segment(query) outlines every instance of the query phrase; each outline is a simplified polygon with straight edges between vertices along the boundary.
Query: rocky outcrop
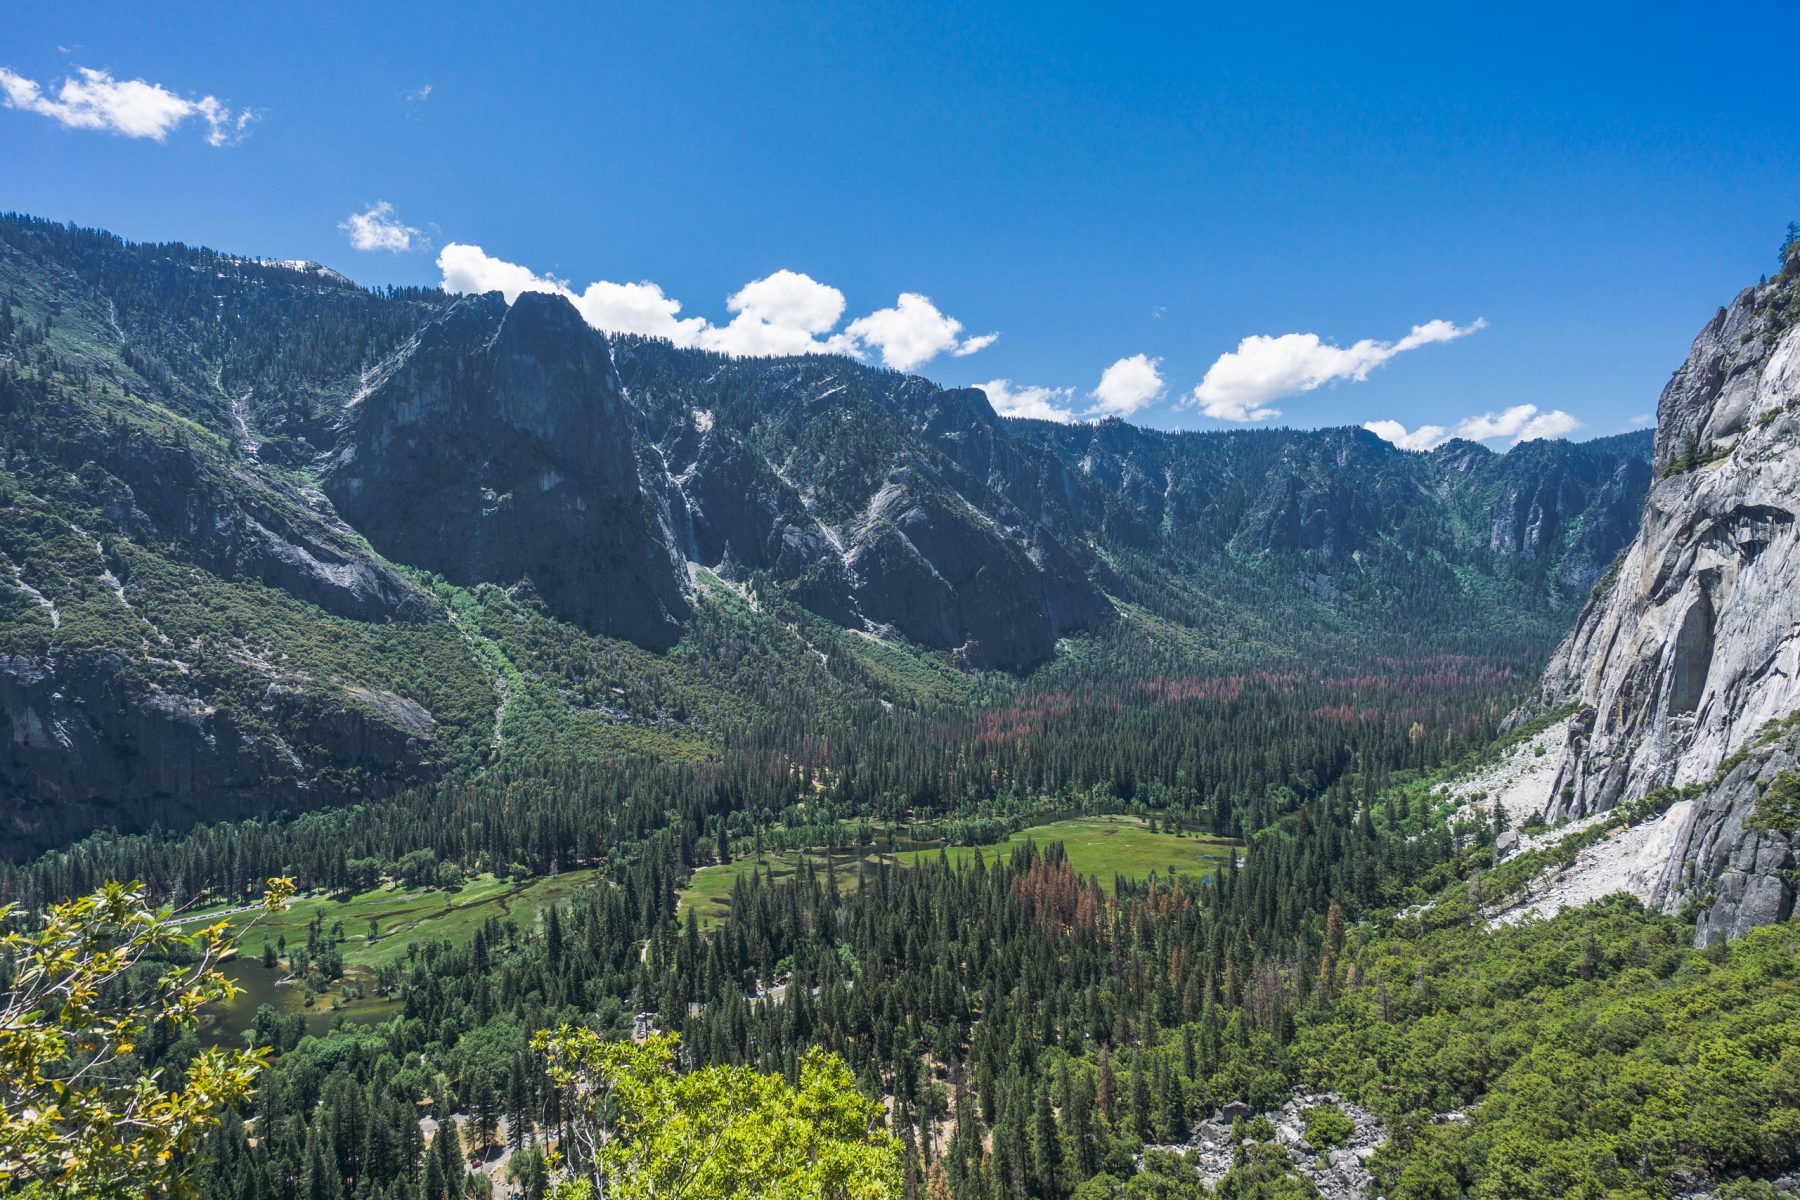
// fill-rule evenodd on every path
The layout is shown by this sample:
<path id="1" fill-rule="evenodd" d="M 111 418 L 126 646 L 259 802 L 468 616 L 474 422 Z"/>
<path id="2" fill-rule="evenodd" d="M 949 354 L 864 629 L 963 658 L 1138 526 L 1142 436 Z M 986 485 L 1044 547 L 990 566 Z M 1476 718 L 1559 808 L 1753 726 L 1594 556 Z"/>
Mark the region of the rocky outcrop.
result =
<path id="1" fill-rule="evenodd" d="M 71 407 L 41 412 L 24 429 L 19 449 L 39 462 L 63 469 L 42 484 L 53 497 L 100 510 L 112 532 L 222 576 L 253 578 L 339 616 L 366 621 L 434 619 L 438 608 L 426 593 L 374 553 L 334 514 L 322 498 L 238 465 L 220 462 L 188 443 L 146 435 L 140 431 L 108 429 Z"/>
<path id="2" fill-rule="evenodd" d="M 1236 571 L 1245 558 L 1299 579 L 1308 591 L 1329 598 L 1362 596 L 1384 604 L 1394 581 L 1403 578 L 1414 603 L 1440 601 L 1439 622 L 1462 619 L 1470 607 L 1466 580 L 1483 574 L 1514 593 L 1513 608 L 1548 614 L 1572 613 L 1634 531 L 1650 476 L 1648 432 L 1586 443 L 1534 440 L 1500 454 L 1468 441 L 1452 441 L 1429 453 L 1403 451 L 1363 429 L 1257 430 L 1210 434 L 1168 433 L 1108 421 L 1078 427 L 1019 421 L 1021 436 L 1052 451 L 1078 482 L 1074 509 L 1110 544 L 1148 553 L 1181 571 L 1219 562 Z"/>
<path id="3" fill-rule="evenodd" d="M 1052 657 L 1057 638 L 1105 618 L 1112 610 L 1093 577 L 1104 574 L 1067 506 L 1055 499 L 1067 482 L 1056 458 L 1011 437 L 978 390 L 945 390 L 926 381 L 827 357 L 744 362 L 630 338 L 617 344 L 632 400 L 644 413 L 667 478 L 669 505 L 685 556 L 728 577 L 760 570 L 789 585 L 800 602 L 836 622 L 946 651 L 966 666 L 1024 671 Z"/>
<path id="4" fill-rule="evenodd" d="M 1308 1180 L 1326 1200 L 1363 1200 L 1374 1180 L 1366 1163 L 1387 1139 L 1386 1128 L 1378 1117 L 1334 1092 L 1297 1092 L 1281 1106 L 1264 1114 L 1274 1131 L 1274 1143 L 1285 1149 L 1297 1172 Z M 1248 1104 L 1231 1104 L 1199 1123 L 1186 1143 L 1154 1147 L 1183 1154 L 1208 1188 L 1216 1187 L 1236 1163 L 1239 1141 L 1233 1123 L 1259 1115 Z M 1317 1107 L 1335 1108 L 1351 1121 L 1352 1131 L 1341 1146 L 1313 1146 L 1306 1138 L 1305 1110 Z"/>
<path id="5" fill-rule="evenodd" d="M 110 651 L 42 659 L 0 655 L 0 796 L 0 843 L 13 855 L 64 843 L 98 826 L 133 831 L 345 803 L 361 795 L 379 795 L 429 775 L 435 766 L 432 714 L 398 695 L 363 690 L 330 693 L 271 682 L 255 724 L 203 694 L 146 681 L 143 665 L 124 653 Z M 346 768 L 359 768 L 365 790 L 354 796 L 338 787 Z M 301 729 L 307 739 L 296 749 L 278 730 Z"/>
<path id="6" fill-rule="evenodd" d="M 1669 910 L 1692 896 L 1698 901 L 1696 943 L 1702 945 L 1739 936 L 1754 928 L 1785 920 L 1794 912 L 1796 867 L 1800 865 L 1800 837 L 1753 827 L 1757 799 L 1775 779 L 1800 767 L 1790 745 L 1746 757 L 1696 799 L 1676 803 L 1659 824 L 1666 844 L 1647 856 L 1653 864 L 1661 859 L 1648 899 L 1651 906 Z"/>
<path id="7" fill-rule="evenodd" d="M 1648 449 L 1646 436 L 1631 440 L 1618 439 L 1620 453 L 1608 455 L 1591 445 L 1587 454 L 1571 454 L 1569 444 L 1539 440 L 1521 444 L 1502 458 L 1491 456 L 1478 466 L 1494 479 L 1495 497 L 1488 507 L 1488 548 L 1493 555 L 1543 566 L 1569 596 L 1588 596 L 1613 556 L 1634 536 L 1652 473 L 1648 454 L 1635 453 L 1634 441 Z"/>
<path id="8" fill-rule="evenodd" d="M 625 399 L 604 338 L 585 324 L 569 302 L 558 296 L 525 292 L 510 307 L 495 294 L 462 300 L 429 325 L 389 365 L 353 414 L 349 442 L 326 478 L 325 490 L 339 510 L 386 557 L 438 571 L 453 582 L 530 583 L 552 613 L 584 628 L 658 648 L 674 642 L 687 612 L 686 575 L 669 517 L 642 476 L 661 472 L 641 460 L 635 415 Z"/>
<path id="9" fill-rule="evenodd" d="M 1744 830 L 1760 774 L 1780 768 L 1759 754 L 1713 782 L 1726 759 L 1750 746 L 1770 722 L 1800 708 L 1800 335 L 1800 259 L 1796 255 L 1778 280 L 1746 290 L 1709 322 L 1663 393 L 1658 410 L 1654 483 L 1635 539 L 1599 586 L 1545 673 L 1544 704 L 1578 706 L 1547 809 L 1550 818 L 1578 817 L 1612 808 L 1664 786 L 1702 788 L 1701 798 L 1671 808 L 1645 853 L 1666 858 L 1637 865 L 1646 899 L 1670 910 L 1692 897 L 1708 907 L 1698 926 L 1702 942 L 1783 917 L 1793 906 L 1791 838 Z"/>

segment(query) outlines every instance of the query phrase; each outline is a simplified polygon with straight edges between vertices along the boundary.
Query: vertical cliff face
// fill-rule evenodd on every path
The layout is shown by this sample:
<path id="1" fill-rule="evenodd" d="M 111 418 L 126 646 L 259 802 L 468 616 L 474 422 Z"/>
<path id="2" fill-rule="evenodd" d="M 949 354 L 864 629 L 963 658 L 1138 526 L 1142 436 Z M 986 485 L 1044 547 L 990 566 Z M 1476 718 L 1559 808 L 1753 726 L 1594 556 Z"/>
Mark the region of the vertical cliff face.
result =
<path id="1" fill-rule="evenodd" d="M 1651 845 L 1664 861 L 1644 864 L 1652 901 L 1670 909 L 1693 897 L 1709 907 L 1699 926 L 1702 941 L 1786 917 L 1793 907 L 1794 836 L 1758 827 L 1753 815 L 1758 800 L 1789 754 L 1782 737 L 1768 736 L 1769 724 L 1800 709 L 1800 308 L 1799 254 L 1776 281 L 1745 290 L 1708 324 L 1660 397 L 1655 472 L 1639 533 L 1601 584 L 1546 672 L 1545 701 L 1579 706 L 1549 805 L 1549 817 L 1577 817 L 1608 809 L 1665 786 L 1697 789 L 1670 809 Z"/>
<path id="2" fill-rule="evenodd" d="M 531 583 L 553 614 L 592 630 L 657 648 L 674 642 L 687 611 L 684 565 L 655 488 L 644 487 L 634 412 L 626 402 L 605 341 L 560 297 L 526 292 L 509 308 L 496 294 L 463 301 L 424 329 L 359 403 L 349 447 L 328 476 L 325 489 L 338 509 L 388 558 L 438 571 L 455 582 Z"/>
<path id="3" fill-rule="evenodd" d="M 977 389 L 944 390 L 926 381 L 827 357 L 739 361 L 630 338 L 613 344 L 632 402 L 642 414 L 684 555 L 728 577 L 766 571 L 809 608 L 835 622 L 950 652 L 961 666 L 1025 671 L 1053 657 L 1057 638 L 1105 619 L 1112 609 L 1091 575 L 1102 574 L 1097 557 L 1060 498 L 1070 488 L 1055 457 L 1014 439 Z"/>

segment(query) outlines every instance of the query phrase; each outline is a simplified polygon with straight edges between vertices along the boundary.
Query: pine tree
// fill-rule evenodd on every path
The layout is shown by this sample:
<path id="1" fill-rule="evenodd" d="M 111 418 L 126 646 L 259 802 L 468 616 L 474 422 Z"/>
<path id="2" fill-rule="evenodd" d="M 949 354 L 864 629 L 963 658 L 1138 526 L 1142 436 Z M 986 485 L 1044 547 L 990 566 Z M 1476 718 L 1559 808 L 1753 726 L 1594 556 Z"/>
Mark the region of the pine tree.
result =
<path id="1" fill-rule="evenodd" d="M 1097 1101 L 1099 1118 L 1109 1126 L 1116 1119 L 1117 1085 L 1109 1051 L 1103 1047 L 1099 1055 Z"/>
<path id="2" fill-rule="evenodd" d="M 301 1194 L 304 1200 L 344 1200 L 343 1180 L 338 1170 L 337 1157 L 331 1146 L 329 1132 L 323 1121 L 316 1121 L 309 1131 L 305 1156 L 305 1167 L 301 1182 Z"/>
<path id="3" fill-rule="evenodd" d="M 483 1154 L 492 1143 L 499 1122 L 500 1106 L 492 1085 L 486 1077 L 482 1076 L 477 1080 L 471 1100 L 471 1128 L 474 1140 L 473 1152 Z"/>
<path id="4" fill-rule="evenodd" d="M 1062 1194 L 1062 1143 L 1051 1101 L 1050 1091 L 1046 1086 L 1038 1089 L 1032 1131 L 1033 1176 L 1037 1195 L 1054 1198 Z"/>
<path id="5" fill-rule="evenodd" d="M 531 1123 L 530 1111 L 531 1098 L 522 1063 L 515 1056 L 509 1069 L 506 1102 L 507 1140 L 509 1148 L 516 1152 L 525 1142 Z"/>
<path id="6" fill-rule="evenodd" d="M 1147 1062 L 1141 1053 L 1131 1067 L 1130 1116 L 1132 1132 L 1141 1140 L 1148 1141 L 1154 1134 L 1151 1082 Z"/>

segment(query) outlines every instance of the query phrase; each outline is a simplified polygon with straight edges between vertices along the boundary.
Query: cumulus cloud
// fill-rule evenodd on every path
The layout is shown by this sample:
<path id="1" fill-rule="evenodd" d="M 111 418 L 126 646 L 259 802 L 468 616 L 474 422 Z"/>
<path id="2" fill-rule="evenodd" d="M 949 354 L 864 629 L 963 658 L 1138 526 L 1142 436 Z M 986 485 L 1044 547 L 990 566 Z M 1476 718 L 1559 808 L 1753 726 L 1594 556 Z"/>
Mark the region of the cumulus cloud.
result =
<path id="1" fill-rule="evenodd" d="M 878 310 L 850 323 L 844 331 L 848 338 L 862 348 L 878 353 L 884 365 L 899 371 L 909 371 L 943 353 L 963 358 L 991 346 L 998 337 L 997 333 L 961 339 L 962 323 L 942 312 L 924 295 L 909 292 L 901 294 L 894 306 Z"/>
<path id="2" fill-rule="evenodd" d="M 572 300 L 588 325 L 597 329 L 662 337 L 681 345 L 695 345 L 708 322 L 698 317 L 682 318 L 678 316 L 682 306 L 678 300 L 665 295 L 659 285 L 648 281 L 622 284 L 597 280 Z"/>
<path id="3" fill-rule="evenodd" d="M 1581 421 L 1563 410 L 1542 411 L 1535 405 L 1527 403 L 1510 407 L 1500 412 L 1489 412 L 1467 417 L 1450 427 L 1428 424 L 1409 431 L 1397 420 L 1378 420 L 1365 423 L 1364 428 L 1402 449 L 1430 450 L 1454 438 L 1481 441 L 1509 439 L 1512 446 L 1535 439 L 1552 439 L 1564 436 L 1583 426 Z"/>
<path id="4" fill-rule="evenodd" d="M 1272 402 L 1340 380 L 1363 381 L 1375 369 L 1401 353 L 1430 344 L 1451 341 L 1486 327 L 1480 318 L 1464 327 L 1442 319 L 1415 325 L 1405 337 L 1391 342 L 1365 338 L 1346 348 L 1327 343 L 1316 334 L 1252 335 L 1241 340 L 1236 349 L 1223 355 L 1212 364 L 1198 386 L 1183 401 L 1184 407 L 1198 406 L 1208 417 L 1234 422 L 1269 420 L 1281 414 Z"/>
<path id="5" fill-rule="evenodd" d="M 1402 423 L 1392 420 L 1376 420 L 1364 423 L 1364 428 L 1401 449 L 1414 450 L 1430 450 L 1450 439 L 1451 434 L 1444 426 L 1428 424 L 1420 426 L 1409 432 Z"/>
<path id="6" fill-rule="evenodd" d="M 0 94 L 6 106 L 45 116 L 69 128 L 103 130 L 123 136 L 163 141 L 172 131 L 193 117 L 207 125 L 206 141 L 217 148 L 238 141 L 255 115 L 248 110 L 232 110 L 210 94 L 195 100 L 143 80 L 118 81 L 106 71 L 79 67 L 74 76 L 66 77 L 52 94 L 38 83 L 7 68 L 0 68 Z"/>
<path id="7" fill-rule="evenodd" d="M 559 293 L 574 299 L 574 294 L 565 283 L 546 276 L 540 276 L 523 266 L 490 256 L 479 246 L 452 242 L 444 246 L 436 262 L 443 275 L 442 286 L 445 291 L 460 294 L 500 291 L 508 304 L 512 303 L 520 293 L 530 291 Z"/>
<path id="8" fill-rule="evenodd" d="M 1055 388 L 1025 385 L 1016 387 L 1010 380 L 998 379 L 974 385 L 985 393 L 990 404 L 1000 416 L 1038 419 L 1071 424 L 1076 418 L 1072 408 L 1073 388 Z"/>
<path id="9" fill-rule="evenodd" d="M 1513 444 L 1531 440 L 1560 438 L 1581 427 L 1583 422 L 1561 409 L 1533 414 L 1517 434 L 1513 435 Z"/>
<path id="10" fill-rule="evenodd" d="M 404 224 L 395 215 L 393 206 L 385 201 L 378 201 L 363 212 L 350 214 L 338 227 L 346 233 L 353 248 L 360 251 L 383 251 L 399 253 L 425 248 L 425 242 L 419 229 Z"/>
<path id="11" fill-rule="evenodd" d="M 842 291 L 802 273 L 784 269 L 746 284 L 725 301 L 732 320 L 719 326 L 702 317 L 682 317 L 682 304 L 651 281 L 624 284 L 597 280 L 578 293 L 570 283 L 487 254 L 480 246 L 450 242 L 438 255 L 444 290 L 455 293 L 501 292 L 510 304 L 523 291 L 551 292 L 568 298 L 591 326 L 605 331 L 637 333 L 667 338 L 678 345 L 698 347 L 740 356 L 775 356 L 837 352 L 859 357 L 878 356 L 888 367 L 908 371 L 945 352 L 964 357 L 992 344 L 998 333 L 961 340 L 961 323 L 943 313 L 924 295 L 903 292 L 893 307 L 878 310 L 837 329 L 847 306 Z"/>
<path id="12" fill-rule="evenodd" d="M 818 338 L 835 327 L 846 306 L 843 292 L 801 273 L 783 269 L 751 282 L 727 299 L 727 309 L 737 315 L 725 327 L 700 329 L 697 343 L 709 349 L 741 356 L 777 356 L 822 352 L 839 348 Z"/>
<path id="13" fill-rule="evenodd" d="M 1093 393 L 1096 403 L 1088 415 L 1128 417 L 1163 396 L 1166 386 L 1159 371 L 1160 359 L 1152 359 L 1140 353 L 1116 361 L 1105 370 Z"/>
<path id="14" fill-rule="evenodd" d="M 486 254 L 479 246 L 450 242 L 439 252 L 438 261 L 444 290 L 458 294 L 478 294 L 497 290 L 510 305 L 522 292 L 547 292 L 567 297 L 591 327 L 612 332 L 626 332 L 667 338 L 681 346 L 696 346 L 709 326 L 703 318 L 680 318 L 681 302 L 665 295 L 657 284 L 646 282 L 623 284 L 597 280 L 578 294 L 564 281 L 536 274 L 529 269 Z"/>

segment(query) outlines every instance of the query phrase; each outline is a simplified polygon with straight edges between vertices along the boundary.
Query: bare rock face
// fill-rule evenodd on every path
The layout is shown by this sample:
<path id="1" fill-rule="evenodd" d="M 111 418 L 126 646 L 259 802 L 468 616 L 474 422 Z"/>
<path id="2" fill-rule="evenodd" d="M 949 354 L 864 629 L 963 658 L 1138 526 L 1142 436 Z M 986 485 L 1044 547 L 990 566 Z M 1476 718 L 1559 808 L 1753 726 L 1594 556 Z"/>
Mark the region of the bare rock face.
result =
<path id="1" fill-rule="evenodd" d="M 1375 1180 L 1366 1163 L 1387 1139 L 1387 1129 L 1378 1117 L 1334 1092 L 1295 1092 L 1282 1106 L 1264 1113 L 1274 1130 L 1274 1142 L 1285 1150 L 1297 1170 L 1328 1200 L 1362 1200 Z M 1259 1115 L 1248 1105 L 1235 1102 L 1198 1124 L 1186 1144 L 1155 1147 L 1183 1154 L 1207 1187 L 1216 1187 L 1235 1164 L 1238 1144 L 1233 1131 L 1233 1120 Z M 1334 1107 L 1351 1120 L 1352 1131 L 1344 1145 L 1330 1148 L 1312 1146 L 1306 1139 L 1305 1110 L 1314 1107 Z"/>
<path id="2" fill-rule="evenodd" d="M 423 330 L 387 369 L 353 415 L 352 439 L 327 478 L 326 491 L 340 512 L 386 557 L 440 572 L 454 582 L 512 584 L 529 579 L 551 612 L 587 629 L 658 648 L 674 643 L 687 610 L 686 576 L 665 509 L 643 484 L 634 414 L 624 398 L 606 343 L 562 297 L 525 292 L 509 307 L 494 293 L 460 302 Z"/>
<path id="3" fill-rule="evenodd" d="M 1578 705 L 1546 811 L 1551 818 L 1582 817 L 1643 796 L 1661 786 L 1709 785 L 1729 756 L 1752 745 L 1768 723 L 1800 707 L 1800 363 L 1800 256 L 1778 280 L 1746 290 L 1710 321 L 1662 394 L 1658 412 L 1656 471 L 1639 534 L 1600 585 L 1545 673 L 1545 703 Z M 1647 898 L 1670 910 L 1692 896 L 1711 905 L 1699 928 L 1702 942 L 1785 917 L 1793 905 L 1788 838 L 1744 831 L 1761 772 L 1781 770 L 1765 751 L 1746 762 L 1691 804 L 1676 805 L 1652 844 L 1668 861 L 1642 864 L 1642 874 L 1659 880 Z"/>
<path id="4" fill-rule="evenodd" d="M 963 666 L 1021 671 L 1050 659 L 1058 637 L 1105 619 L 1111 607 L 1090 575 L 1104 573 L 1063 500 L 1070 490 L 1066 472 L 1053 455 L 1012 438 L 978 390 L 945 390 L 925 381 L 832 358 L 738 360 L 631 339 L 613 344 L 633 402 L 644 416 L 678 542 L 686 558 L 729 577 L 761 571 L 792 587 L 794 596 L 814 612 L 854 629 L 894 634 L 952 655 Z"/>
<path id="5" fill-rule="evenodd" d="M 308 740 L 296 749 L 270 728 L 256 729 L 206 695 L 147 685 L 133 678 L 130 655 L 110 651 L 39 659 L 0 654 L 0 797 L 0 843 L 10 851 L 40 849 L 63 843 L 98 825 L 131 831 L 346 803 L 359 796 L 341 787 L 341 767 L 365 768 L 371 795 L 381 795 L 434 773 L 436 720 L 420 705 L 388 692 L 287 686 L 272 682 L 263 698 L 262 713 L 273 727 L 305 731 Z"/>

